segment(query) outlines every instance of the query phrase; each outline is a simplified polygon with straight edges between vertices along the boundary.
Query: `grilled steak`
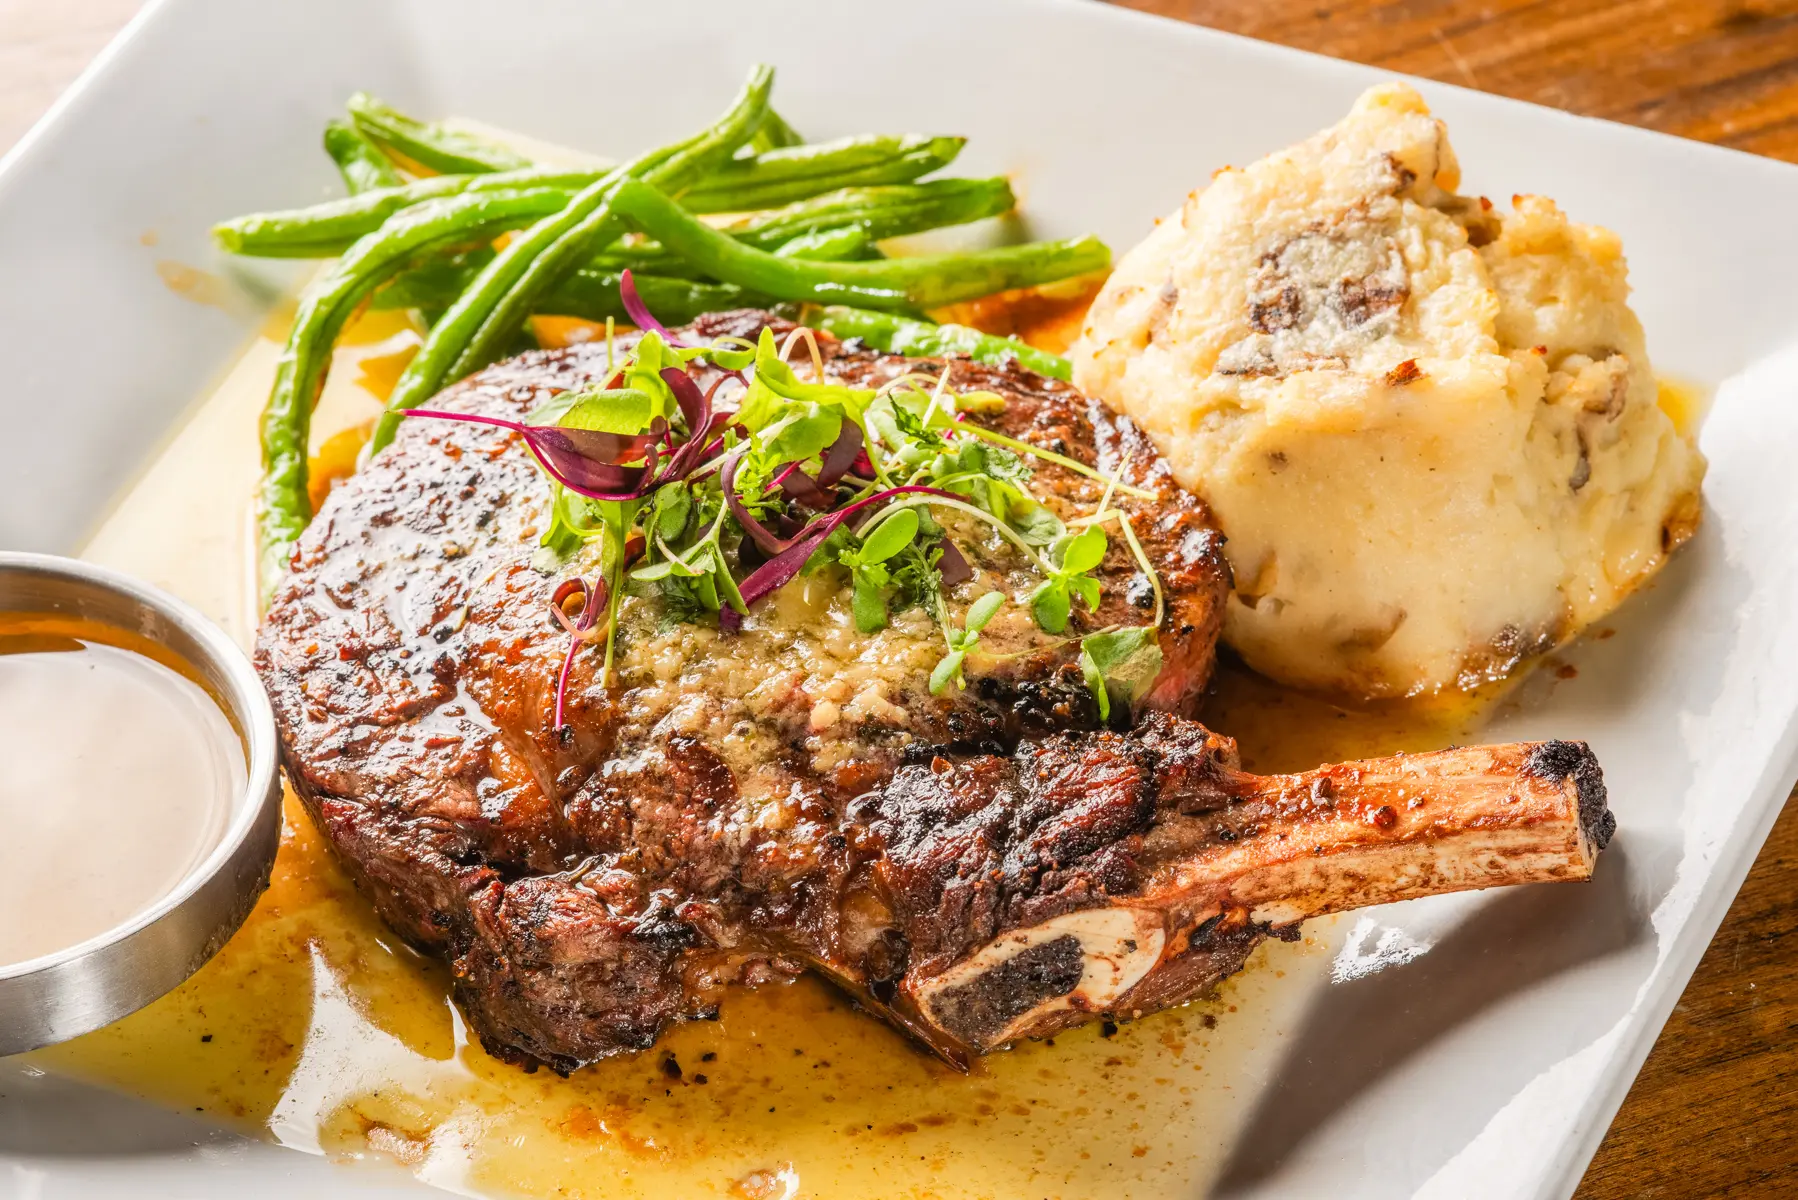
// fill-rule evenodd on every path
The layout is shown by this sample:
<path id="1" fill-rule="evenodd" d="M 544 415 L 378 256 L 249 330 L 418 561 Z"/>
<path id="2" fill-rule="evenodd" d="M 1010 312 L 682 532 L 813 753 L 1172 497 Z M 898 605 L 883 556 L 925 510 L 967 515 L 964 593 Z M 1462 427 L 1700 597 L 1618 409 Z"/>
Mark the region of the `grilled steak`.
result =
<path id="1" fill-rule="evenodd" d="M 902 611 L 879 634 L 857 634 L 840 579 L 803 575 L 751 613 L 737 635 L 675 618 L 646 597 L 624 601 L 612 687 L 601 687 L 598 647 L 575 657 L 562 730 L 552 716 L 566 637 L 548 610 L 563 575 L 532 565 L 548 492 L 515 435 L 489 427 L 410 421 L 387 452 L 336 488 L 306 535 L 264 622 L 257 650 L 294 788 L 385 918 L 412 942 L 451 961 L 457 999 L 490 1052 L 563 1070 L 652 1043 L 668 1022 L 712 1014 L 722 989 L 821 970 L 952 1062 L 1107 1010 L 1132 1015 L 1189 997 L 1238 966 L 1261 937 L 1315 913 L 1437 890 L 1585 875 L 1609 831 L 1602 784 L 1588 752 L 1571 743 L 1465 750 L 1266 779 L 1240 773 L 1232 744 L 1189 720 L 1208 680 L 1228 573 L 1202 505 L 1175 487 L 1141 432 L 1065 386 L 1026 372 L 953 362 L 954 387 L 998 392 L 1005 405 L 978 420 L 1156 492 L 1153 502 L 1122 500 L 1164 590 L 1163 669 L 1139 709 L 1103 729 L 1069 637 L 1048 637 L 1017 604 L 989 624 L 967 690 L 932 697 L 926 682 L 944 642 L 927 614 Z M 561 390 L 593 384 L 607 370 L 604 344 L 502 362 L 443 393 L 432 406 L 516 419 Z M 1105 586 L 1098 611 L 1076 612 L 1069 634 L 1150 620 L 1156 587 L 1116 544 L 1094 574 Z M 1019 595 L 1031 582 L 1006 542 L 945 520 L 973 567 L 952 605 L 994 588 Z M 873 354 L 822 339 L 828 375 L 861 386 L 942 364 Z M 1090 512 L 1102 485 L 1047 464 L 1034 485 L 1052 506 Z M 699 336 L 752 335 L 775 318 L 744 312 L 702 320 Z"/>

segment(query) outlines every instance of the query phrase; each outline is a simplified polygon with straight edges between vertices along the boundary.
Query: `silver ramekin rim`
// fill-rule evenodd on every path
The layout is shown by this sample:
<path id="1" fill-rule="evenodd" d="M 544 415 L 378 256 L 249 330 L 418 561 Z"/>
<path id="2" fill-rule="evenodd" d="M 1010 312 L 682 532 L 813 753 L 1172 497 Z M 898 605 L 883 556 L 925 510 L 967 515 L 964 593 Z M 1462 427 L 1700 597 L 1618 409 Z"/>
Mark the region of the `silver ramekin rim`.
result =
<path id="1" fill-rule="evenodd" d="M 46 554 L 0 551 L 0 572 L 20 570 L 71 579 L 112 590 L 170 620 L 204 650 L 212 665 L 229 686 L 223 700 L 247 747 L 245 788 L 234 798 L 231 819 L 213 850 L 159 900 L 124 922 L 77 944 L 0 968 L 0 983 L 54 969 L 131 938 L 174 912 L 231 863 L 243 849 L 271 804 L 280 805 L 279 768 L 274 716 L 266 694 L 249 658 L 215 623 L 183 600 L 123 573 L 79 560 Z"/>

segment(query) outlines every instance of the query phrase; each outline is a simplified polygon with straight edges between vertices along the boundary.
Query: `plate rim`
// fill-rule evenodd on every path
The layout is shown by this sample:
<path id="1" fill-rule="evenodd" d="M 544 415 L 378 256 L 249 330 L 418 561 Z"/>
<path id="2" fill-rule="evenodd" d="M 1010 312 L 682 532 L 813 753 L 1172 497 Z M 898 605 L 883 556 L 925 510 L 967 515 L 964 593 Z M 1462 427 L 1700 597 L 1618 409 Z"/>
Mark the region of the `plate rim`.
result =
<path id="1" fill-rule="evenodd" d="M 1761 853 L 1798 780 L 1798 720 L 1789 721 L 1765 759 L 1734 826 L 1701 885 L 1700 898 L 1687 915 L 1672 949 L 1653 970 L 1643 993 L 1624 1019 L 1629 1023 L 1620 1049 L 1613 1051 L 1579 1104 L 1580 1117 L 1559 1141 L 1552 1168 L 1540 1180 L 1537 1197 L 1572 1196 L 1682 996 Z M 1037 9 L 1057 20 L 1069 17 L 1135 27 L 1227 55 L 1248 55 L 1291 64 L 1300 71 L 1362 82 L 1367 73 L 1453 94 L 1495 109 L 1597 127 L 1653 156 L 1695 156 L 1698 161 L 1728 162 L 1734 171 L 1747 170 L 1790 187 L 1798 184 L 1798 165 L 1744 150 L 1604 118 L 1584 115 L 1468 86 L 1332 56 L 1097 0 L 1032 0 Z M 69 122 L 95 100 L 96 89 L 120 70 L 120 63 L 148 33 L 181 12 L 201 7 L 207 0 L 147 0 L 0 158 L 0 200 L 23 184 Z"/>

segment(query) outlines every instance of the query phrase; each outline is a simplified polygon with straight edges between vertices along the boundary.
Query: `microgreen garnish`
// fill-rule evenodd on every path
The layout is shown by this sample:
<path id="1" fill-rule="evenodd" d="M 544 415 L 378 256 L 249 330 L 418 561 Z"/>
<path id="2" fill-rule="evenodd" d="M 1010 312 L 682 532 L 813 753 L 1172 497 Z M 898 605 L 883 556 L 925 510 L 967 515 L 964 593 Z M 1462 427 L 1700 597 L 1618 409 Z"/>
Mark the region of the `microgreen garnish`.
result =
<path id="1" fill-rule="evenodd" d="M 602 578 L 590 585 L 576 577 L 561 584 L 552 597 L 552 612 L 557 620 L 572 636 L 558 673 L 555 695 L 554 728 L 558 731 L 565 729 L 565 702 L 568 679 L 578 648 L 600 636 L 594 628 L 599 609 L 607 603 L 608 587 Z M 571 620 L 567 609 L 572 606 L 576 607 L 576 614 Z"/>
<path id="2" fill-rule="evenodd" d="M 1004 408 L 1002 396 L 950 390 L 948 372 L 907 374 L 872 389 L 830 382 L 817 338 L 800 329 L 780 343 L 766 328 L 754 345 L 734 338 L 693 345 L 667 329 L 645 308 L 627 272 L 620 295 L 642 334 L 631 347 L 607 346 L 604 377 L 596 385 L 560 394 L 521 421 L 437 410 L 409 409 L 406 415 L 497 426 L 521 436 L 552 483 L 539 569 L 560 573 L 583 545 L 598 545 L 598 573 L 591 583 L 568 579 L 555 590 L 553 616 L 571 636 L 555 695 L 556 726 L 564 724 L 567 678 L 581 646 L 606 642 L 602 684 L 609 684 L 624 594 L 659 596 L 664 620 L 714 619 L 725 633 L 737 632 L 755 606 L 802 572 L 835 574 L 847 586 L 854 626 L 866 635 L 888 627 L 894 611 L 920 607 L 940 626 L 947 652 L 929 676 L 932 694 L 965 687 L 967 664 L 1015 657 L 973 652 L 1007 595 L 987 589 L 954 624 L 946 593 L 975 579 L 977 572 L 938 519 L 969 522 L 1009 547 L 1042 578 L 1027 599 L 1035 624 L 1052 636 L 1068 630 L 1077 602 L 1096 613 L 1103 595 L 1098 571 L 1110 546 L 1104 526 L 1115 520 L 1155 592 L 1155 622 L 1142 628 L 1107 627 L 1081 639 L 1080 665 L 1102 716 L 1145 695 L 1162 662 L 1154 637 L 1163 615 L 1162 587 L 1125 513 L 1110 506 L 1115 495 L 1152 495 L 1075 461 L 992 431 L 965 418 Z M 1032 490 L 1033 462 L 1051 462 L 1106 484 L 1097 510 L 1066 523 Z M 786 359 L 803 343 L 810 354 L 805 380 Z M 726 382 L 736 387 L 735 410 L 714 405 Z M 967 542 L 984 565 L 992 551 Z"/>
<path id="3" fill-rule="evenodd" d="M 1076 535 L 1059 541 L 1050 551 L 1058 560 L 1047 577 L 1031 594 L 1030 601 L 1036 621 L 1047 632 L 1058 634 L 1067 628 L 1074 596 L 1084 601 L 1089 611 L 1098 609 L 1101 591 L 1100 583 L 1088 574 L 1102 563 L 1108 546 L 1106 535 L 1095 523 Z"/>
<path id="4" fill-rule="evenodd" d="M 811 522 L 781 550 L 742 581 L 741 592 L 747 604 L 753 604 L 789 581 L 798 574 L 811 556 L 835 529 L 864 508 L 909 495 L 923 495 L 952 500 L 952 496 L 937 489 L 918 486 L 905 486 L 879 492 Z"/>
<path id="5" fill-rule="evenodd" d="M 1003 605 L 1005 598 L 1001 592 L 993 591 L 984 594 L 970 606 L 959 629 L 943 619 L 943 631 L 949 651 L 931 673 L 929 689 L 932 694 L 941 694 L 953 682 L 958 689 L 966 687 L 962 673 L 966 657 L 979 641 L 979 635 Z"/>
<path id="6" fill-rule="evenodd" d="M 838 554 L 838 561 L 850 571 L 852 586 L 852 610 L 857 629 L 864 633 L 872 633 L 886 626 L 889 618 L 887 590 L 893 579 L 887 563 L 911 545 L 919 530 L 919 519 L 916 510 L 900 509 L 881 520 L 856 546 L 843 549 Z"/>
<path id="7" fill-rule="evenodd" d="M 657 333 L 668 345 L 675 346 L 684 345 L 652 315 L 638 293 L 630 268 L 624 268 L 619 283 L 620 299 L 627 315 L 641 331 Z"/>
<path id="8" fill-rule="evenodd" d="M 522 436 L 548 474 L 560 485 L 587 497 L 604 498 L 633 494 L 645 474 L 645 454 L 654 439 L 644 436 L 626 438 L 600 430 L 523 423 L 475 414 L 424 409 L 401 410 L 404 416 L 488 425 L 509 430 Z M 620 464 L 620 460 L 638 459 L 638 466 Z"/>
<path id="9" fill-rule="evenodd" d="M 1163 659 L 1154 627 L 1127 627 L 1090 634 L 1082 640 L 1079 661 L 1083 676 L 1097 703 L 1101 721 L 1109 721 L 1113 701 L 1129 706 L 1138 702 L 1147 694 L 1161 670 Z"/>

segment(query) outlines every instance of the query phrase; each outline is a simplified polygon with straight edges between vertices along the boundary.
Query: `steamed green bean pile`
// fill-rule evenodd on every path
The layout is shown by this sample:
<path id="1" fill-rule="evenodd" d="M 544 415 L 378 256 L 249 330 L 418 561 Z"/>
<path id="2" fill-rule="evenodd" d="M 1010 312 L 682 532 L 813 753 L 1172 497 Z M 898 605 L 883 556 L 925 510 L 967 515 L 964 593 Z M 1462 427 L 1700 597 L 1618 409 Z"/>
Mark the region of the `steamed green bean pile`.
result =
<path id="1" fill-rule="evenodd" d="M 879 349 L 916 354 L 959 353 L 987 363 L 1010 360 L 1065 379 L 1066 362 L 1017 342 L 927 320 L 930 309 L 1103 270 L 1110 265 L 1107 247 L 1091 237 L 953 253 L 888 257 L 882 241 L 1010 213 L 1016 201 L 1005 178 L 923 178 L 951 164 L 964 146 L 962 137 L 870 134 L 809 143 L 770 106 L 773 71 L 757 66 L 728 110 L 711 127 L 612 167 L 578 169 L 537 162 L 492 139 L 406 115 L 363 93 L 351 98 L 346 118 L 329 122 L 322 138 L 349 195 L 307 208 L 254 214 L 222 223 L 213 232 L 224 249 L 246 256 L 338 259 L 304 290 L 262 421 L 263 478 L 258 522 L 265 588 L 277 582 L 311 513 L 307 484 L 310 422 L 338 336 L 361 307 L 410 309 L 426 328 L 423 345 L 400 378 L 370 446 L 375 454 L 392 438 L 398 412 L 516 349 L 532 315 L 628 320 L 620 289 L 626 269 L 648 310 L 671 325 L 713 310 L 802 304 L 808 324 Z"/>

